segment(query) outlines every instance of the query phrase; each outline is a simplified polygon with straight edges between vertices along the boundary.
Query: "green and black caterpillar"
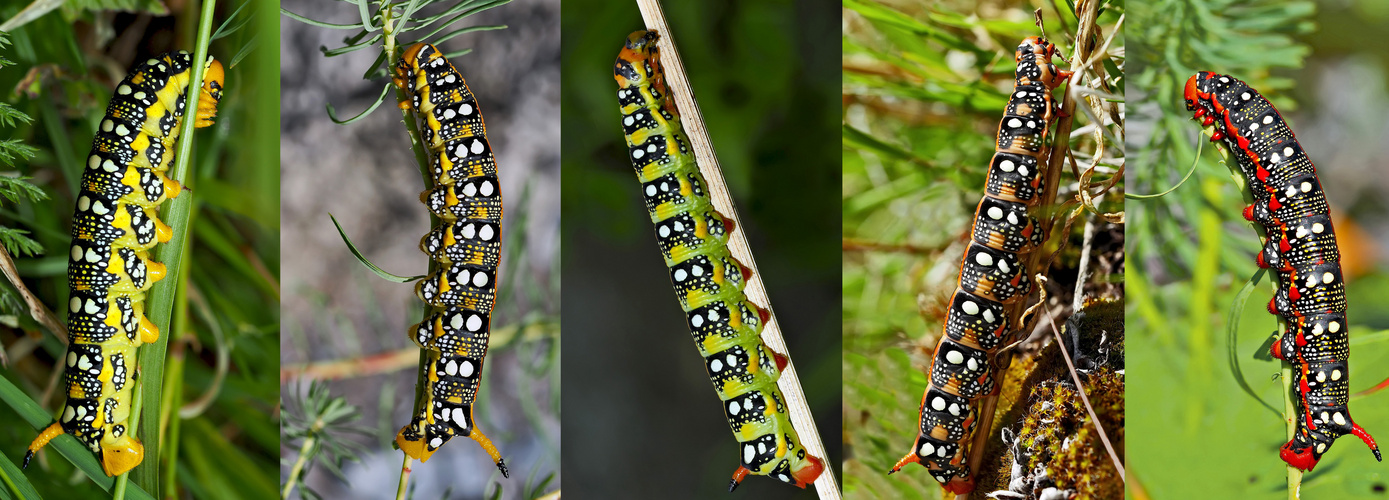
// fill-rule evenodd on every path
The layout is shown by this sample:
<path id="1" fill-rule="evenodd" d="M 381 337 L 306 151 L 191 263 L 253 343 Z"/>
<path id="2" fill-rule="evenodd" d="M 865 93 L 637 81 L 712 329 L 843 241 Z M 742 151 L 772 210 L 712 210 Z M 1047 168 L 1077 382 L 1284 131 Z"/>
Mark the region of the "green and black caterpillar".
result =
<path id="1" fill-rule="evenodd" d="M 1280 458 L 1295 468 L 1310 471 L 1339 436 L 1352 434 L 1364 441 L 1379 461 L 1383 458 L 1372 436 L 1349 418 L 1349 330 L 1346 315 L 1345 286 L 1329 206 L 1313 165 L 1279 112 L 1259 92 L 1234 77 L 1203 71 L 1189 78 L 1184 90 L 1185 105 L 1203 125 L 1216 128 L 1210 141 L 1222 141 L 1236 159 L 1255 202 L 1244 210 L 1244 217 L 1265 227 L 1267 240 L 1256 260 L 1259 267 L 1274 270 L 1279 277 L 1278 290 L 1267 306 L 1270 313 L 1283 317 L 1287 329 L 1271 347 L 1271 355 L 1294 365 L 1294 389 L 1300 409 L 1295 436 L 1281 447 Z"/>
<path id="2" fill-rule="evenodd" d="M 26 468 L 33 454 L 62 433 L 71 434 L 98 455 L 107 476 L 124 474 L 143 460 L 143 444 L 128 431 L 133 393 L 135 387 L 137 350 L 143 344 L 156 341 L 161 333 L 144 315 L 145 292 L 166 274 L 165 266 L 150 259 L 149 250 L 172 237 L 172 229 L 157 218 L 159 204 L 180 194 L 184 186 L 167 176 L 181 128 L 193 66 L 192 55 L 179 50 L 142 62 L 117 86 L 95 138 L 82 175 L 72 228 L 68 268 L 70 292 L 67 324 L 71 340 L 64 360 L 68 399 L 57 422 L 44 429 L 29 447 L 23 462 Z M 195 115 L 196 127 L 210 126 L 223 90 L 224 74 L 221 63 L 209 57 L 205 64 L 204 79 Z"/>
<path id="3" fill-rule="evenodd" d="M 416 284 L 416 294 L 431 310 L 429 317 L 410 329 L 412 340 L 428 353 L 420 413 L 396 435 L 396 444 L 408 455 L 423 462 L 456 434 L 474 439 L 491 457 L 505 478 L 509 474 L 503 459 L 488 437 L 474 425 L 473 410 L 490 335 L 490 315 L 494 306 L 497 268 L 500 260 L 502 204 L 496 165 L 486 137 L 481 111 L 461 75 L 434 45 L 420 43 L 407 48 L 395 66 L 394 84 L 410 93 L 411 100 L 400 107 L 415 110 L 424 144 L 430 154 L 433 186 L 421 194 L 421 200 L 441 222 L 421 240 L 420 247 L 437 265 L 437 270 Z"/>
<path id="4" fill-rule="evenodd" d="M 1019 325 L 1010 326 L 1005 306 L 1024 300 L 1032 290 L 1023 257 L 1039 248 L 1045 239 L 1036 219 L 1027 210 L 1038 203 L 1045 179 L 1041 171 L 1046 166 L 1045 140 L 1049 126 L 1059 113 L 1051 91 L 1071 75 L 1050 63 L 1057 48 L 1043 37 L 1025 38 L 1016 49 L 1015 85 L 998 128 L 995 153 L 989 168 L 985 191 L 974 217 L 972 240 L 963 258 L 955 292 L 944 325 L 944 332 L 934 351 L 927 388 L 920 404 L 918 436 L 911 451 L 888 472 L 896 473 L 909 463 L 921 463 L 950 493 L 963 494 L 973 491 L 975 482 L 968 465 L 969 447 L 979 419 L 976 400 L 999 393 L 994 376 L 993 355 Z"/>
<path id="5" fill-rule="evenodd" d="M 658 243 L 680 303 L 719 398 L 724 402 L 726 418 L 740 444 L 741 463 L 731 479 L 730 492 L 749 474 L 765 475 L 802 488 L 813 482 L 824 470 L 823 460 L 807 453 L 790 421 L 784 397 L 776 383 L 788 359 L 765 345 L 759 336 L 769 316 L 767 311 L 750 301 L 742 291 L 751 272 L 731 255 L 726 243 L 735 223 L 714 208 L 682 127 L 675 101 L 669 97 L 656 43 L 659 35 L 652 31 L 638 31 L 629 35 L 616 61 L 614 70 L 625 137 L 651 220 L 655 225 Z"/>

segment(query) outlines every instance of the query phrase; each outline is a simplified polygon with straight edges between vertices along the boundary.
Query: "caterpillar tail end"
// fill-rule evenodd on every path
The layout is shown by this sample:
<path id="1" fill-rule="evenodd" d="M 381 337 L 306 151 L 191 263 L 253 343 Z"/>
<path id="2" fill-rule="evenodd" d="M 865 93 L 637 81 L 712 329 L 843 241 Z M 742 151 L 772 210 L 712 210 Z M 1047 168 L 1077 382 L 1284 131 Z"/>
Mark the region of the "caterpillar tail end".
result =
<path id="1" fill-rule="evenodd" d="M 892 469 L 886 474 L 890 475 L 899 471 L 908 464 L 915 463 L 920 463 L 920 457 L 914 452 L 910 452 L 896 463 Z"/>
<path id="2" fill-rule="evenodd" d="M 55 422 L 41 431 L 30 444 L 27 450 L 22 464 L 22 468 L 27 468 L 33 456 L 53 439 L 65 432 L 59 423 Z"/>
<path id="3" fill-rule="evenodd" d="M 483 449 L 494 461 L 504 478 L 509 478 L 509 472 L 499 452 L 487 436 L 474 426 L 468 436 L 480 445 Z"/>
<path id="4" fill-rule="evenodd" d="M 752 471 L 740 465 L 738 469 L 733 473 L 728 490 L 731 494 L 739 485 Z"/>
<path id="5" fill-rule="evenodd" d="M 1374 439 L 1370 434 L 1357 424 L 1353 423 L 1352 426 L 1352 432 L 1355 436 L 1360 438 L 1370 449 L 1373 453 L 1378 461 L 1382 462 L 1382 455 Z"/>

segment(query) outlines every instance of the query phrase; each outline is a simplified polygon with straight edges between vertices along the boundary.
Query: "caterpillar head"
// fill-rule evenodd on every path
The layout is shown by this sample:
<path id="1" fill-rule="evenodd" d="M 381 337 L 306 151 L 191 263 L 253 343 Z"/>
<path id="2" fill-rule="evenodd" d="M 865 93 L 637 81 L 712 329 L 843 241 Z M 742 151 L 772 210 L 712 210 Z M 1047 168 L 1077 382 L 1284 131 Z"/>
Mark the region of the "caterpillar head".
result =
<path id="1" fill-rule="evenodd" d="M 206 127 L 212 124 L 212 118 L 216 116 L 216 107 L 222 97 L 225 80 L 225 72 L 221 63 L 210 55 L 205 65 L 202 92 L 198 102 L 196 120 L 196 127 Z"/>
<path id="2" fill-rule="evenodd" d="M 118 476 L 129 471 L 142 462 L 144 451 L 142 443 L 130 434 L 125 434 L 112 440 L 101 443 L 101 458 L 103 469 L 108 476 Z"/>
<path id="3" fill-rule="evenodd" d="M 1041 83 L 1050 88 L 1055 88 L 1065 79 L 1069 77 L 1070 73 L 1058 70 L 1055 65 L 1051 63 L 1052 57 L 1057 54 L 1057 49 L 1054 44 L 1039 36 L 1032 36 L 1024 39 L 1017 48 L 1015 54 L 1015 60 L 1017 64 L 1015 79 L 1021 84 Z"/>
<path id="4" fill-rule="evenodd" d="M 1211 126 L 1215 121 L 1213 114 L 1215 111 L 1212 106 L 1213 97 L 1210 86 L 1212 79 L 1218 75 L 1208 71 L 1201 71 L 1188 79 L 1184 88 L 1184 101 L 1187 110 L 1193 112 L 1194 118 L 1200 120 L 1203 126 Z"/>
<path id="5" fill-rule="evenodd" d="M 659 51 L 656 43 L 660 35 L 654 31 L 640 30 L 632 33 L 628 36 L 614 66 L 614 76 L 620 86 L 624 88 L 651 83 L 658 84 L 664 79 L 658 77 L 660 72 Z"/>

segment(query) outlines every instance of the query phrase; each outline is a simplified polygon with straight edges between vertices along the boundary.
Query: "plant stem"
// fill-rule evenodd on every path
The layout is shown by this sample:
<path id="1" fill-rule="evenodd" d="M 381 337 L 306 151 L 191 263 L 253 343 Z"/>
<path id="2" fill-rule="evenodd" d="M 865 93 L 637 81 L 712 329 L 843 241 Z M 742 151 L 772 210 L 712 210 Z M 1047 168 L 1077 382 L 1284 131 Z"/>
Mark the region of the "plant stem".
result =
<path id="1" fill-rule="evenodd" d="M 398 488 L 396 496 L 396 500 L 405 500 L 408 488 L 408 480 L 412 470 L 411 466 L 412 462 L 412 459 L 409 455 L 402 453 L 404 457 L 401 468 L 400 477 L 398 484 Z"/>
<path id="2" fill-rule="evenodd" d="M 282 491 L 282 499 L 288 499 L 290 494 L 307 462 L 311 450 L 316 442 L 315 432 L 322 427 L 322 420 L 316 422 L 300 447 L 299 454 L 289 473 L 288 479 Z"/>
<path id="3" fill-rule="evenodd" d="M 154 411 L 132 411 L 131 433 L 138 427 L 144 430 L 143 434 L 136 434 L 144 444 L 146 457 L 159 457 L 159 400 L 162 396 L 163 364 L 173 317 L 173 307 L 177 290 L 181 284 L 181 268 L 189 252 L 189 227 L 193 218 L 194 196 L 189 190 L 171 201 L 159 215 L 173 230 L 172 239 L 158 249 L 155 260 L 166 264 L 168 279 L 154 285 L 148 294 L 147 314 L 150 320 L 162 334 L 157 341 L 142 347 L 139 354 L 140 386 L 145 389 L 142 395 L 137 395 L 133 410 L 138 409 L 142 402 Z M 185 105 L 188 112 L 183 121 L 169 178 L 188 186 L 196 112 L 201 90 L 216 4 L 216 0 L 202 0 L 190 79 Z M 158 460 L 147 460 L 132 471 L 136 483 L 155 498 L 159 498 L 160 477 L 158 473 Z M 142 424 L 137 427 L 135 419 Z"/>

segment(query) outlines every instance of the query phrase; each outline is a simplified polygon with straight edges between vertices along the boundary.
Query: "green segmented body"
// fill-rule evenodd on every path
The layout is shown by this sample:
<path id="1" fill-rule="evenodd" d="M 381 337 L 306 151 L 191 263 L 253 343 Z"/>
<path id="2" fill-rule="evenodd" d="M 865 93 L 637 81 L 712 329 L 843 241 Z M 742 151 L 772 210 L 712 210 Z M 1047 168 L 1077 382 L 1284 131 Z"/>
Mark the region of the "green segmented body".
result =
<path id="1" fill-rule="evenodd" d="M 759 337 L 769 314 L 746 297 L 743 289 L 751 273 L 731 255 L 727 245 L 733 222 L 715 209 L 683 129 L 673 100 L 669 98 L 660 65 L 655 32 L 639 31 L 630 35 L 616 62 L 615 73 L 628 153 L 641 183 L 645 205 L 656 230 L 658 244 L 696 344 L 720 399 L 728 422 L 740 444 L 741 461 L 730 488 L 735 487 L 747 474 L 764 475 L 801 487 L 813 482 L 823 470 L 822 460 L 807 453 L 790 421 L 785 398 L 776 384 L 786 359 L 766 346 Z"/>

